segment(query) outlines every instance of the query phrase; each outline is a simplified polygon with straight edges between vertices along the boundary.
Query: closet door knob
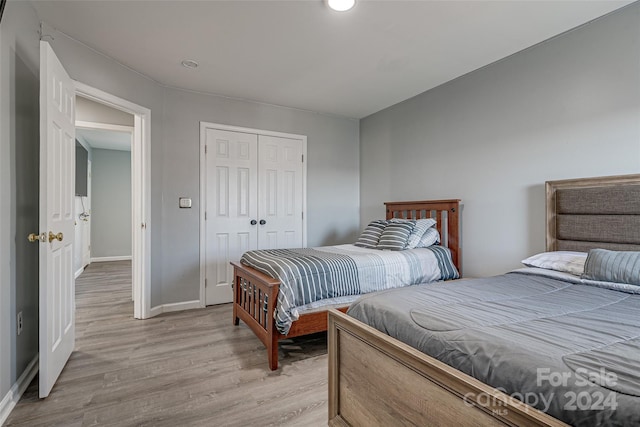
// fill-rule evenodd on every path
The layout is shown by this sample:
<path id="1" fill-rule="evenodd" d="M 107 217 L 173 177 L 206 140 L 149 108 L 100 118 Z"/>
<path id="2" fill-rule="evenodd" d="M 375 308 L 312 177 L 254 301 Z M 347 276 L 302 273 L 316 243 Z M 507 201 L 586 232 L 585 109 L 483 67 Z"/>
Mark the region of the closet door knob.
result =
<path id="1" fill-rule="evenodd" d="M 258 222 L 254 219 L 255 220 L 251 220 L 250 223 L 252 225 L 256 225 L 257 223 Z"/>
<path id="2" fill-rule="evenodd" d="M 260 221 L 260 225 L 265 225 L 266 223 L 267 222 L 263 219 L 261 220 Z"/>

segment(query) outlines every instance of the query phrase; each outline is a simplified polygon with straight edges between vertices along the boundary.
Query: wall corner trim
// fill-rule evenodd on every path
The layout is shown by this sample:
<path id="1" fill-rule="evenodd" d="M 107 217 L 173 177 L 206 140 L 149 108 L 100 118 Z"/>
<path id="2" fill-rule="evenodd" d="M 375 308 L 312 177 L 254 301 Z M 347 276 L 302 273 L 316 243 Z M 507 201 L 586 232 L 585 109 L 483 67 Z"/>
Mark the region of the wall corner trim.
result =
<path id="1" fill-rule="evenodd" d="M 39 355 L 36 355 L 9 391 L 0 402 L 0 425 L 3 425 L 29 385 L 39 371 Z"/>

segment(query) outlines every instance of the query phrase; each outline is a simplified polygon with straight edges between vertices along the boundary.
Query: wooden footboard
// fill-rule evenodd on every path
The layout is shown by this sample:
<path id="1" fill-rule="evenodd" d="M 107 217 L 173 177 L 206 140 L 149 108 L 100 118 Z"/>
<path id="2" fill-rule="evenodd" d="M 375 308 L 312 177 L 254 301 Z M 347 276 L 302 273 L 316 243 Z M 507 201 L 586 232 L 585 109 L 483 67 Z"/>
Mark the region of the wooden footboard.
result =
<path id="1" fill-rule="evenodd" d="M 252 268 L 232 261 L 234 269 L 234 282 L 233 321 L 234 325 L 238 325 L 241 319 L 264 344 L 267 349 L 269 368 L 275 371 L 278 367 L 278 341 L 284 339 L 327 331 L 327 310 L 300 315 L 300 319 L 293 322 L 288 335 L 282 335 L 275 327 L 274 315 L 280 283 L 279 281 Z M 346 311 L 347 307 L 341 307 L 339 311 Z"/>
<path id="2" fill-rule="evenodd" d="M 405 425 L 458 426 L 566 426 L 566 424 L 523 403 L 447 365 L 338 311 L 330 310 L 328 319 L 329 385 L 329 426 Z"/>
<path id="3" fill-rule="evenodd" d="M 267 347 L 269 366 L 271 370 L 277 369 L 278 347 L 277 343 L 278 338 L 273 317 L 280 281 L 249 267 L 244 266 L 239 263 L 233 262 L 234 272 L 234 284 L 233 319 L 234 325 L 238 325 L 239 319 L 243 321 L 263 343 Z"/>

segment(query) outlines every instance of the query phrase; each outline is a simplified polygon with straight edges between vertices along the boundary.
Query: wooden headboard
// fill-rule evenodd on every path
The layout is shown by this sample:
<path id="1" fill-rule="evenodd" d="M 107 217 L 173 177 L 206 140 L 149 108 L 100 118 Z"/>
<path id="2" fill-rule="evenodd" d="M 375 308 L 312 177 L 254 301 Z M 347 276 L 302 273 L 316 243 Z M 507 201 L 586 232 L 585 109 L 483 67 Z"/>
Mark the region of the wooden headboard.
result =
<path id="1" fill-rule="evenodd" d="M 552 181 L 546 182 L 546 218 L 547 222 L 546 243 L 547 251 L 564 250 L 586 252 L 594 248 L 640 251 L 640 174 L 629 175 Z"/>
<path id="2" fill-rule="evenodd" d="M 437 228 L 441 236 L 442 244 L 450 249 L 453 262 L 462 276 L 462 266 L 460 238 L 460 206 L 461 200 L 457 199 L 445 200 L 410 201 L 402 202 L 385 202 L 386 210 L 386 219 L 398 218 L 407 219 L 417 219 L 434 218 L 437 222 Z"/>

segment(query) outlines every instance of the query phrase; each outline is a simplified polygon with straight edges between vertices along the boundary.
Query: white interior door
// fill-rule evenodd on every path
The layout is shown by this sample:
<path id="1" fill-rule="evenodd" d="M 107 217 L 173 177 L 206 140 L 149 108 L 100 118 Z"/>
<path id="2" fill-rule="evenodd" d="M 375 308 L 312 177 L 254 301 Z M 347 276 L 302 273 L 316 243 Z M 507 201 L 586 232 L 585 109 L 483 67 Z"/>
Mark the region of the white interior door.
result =
<path id="1" fill-rule="evenodd" d="M 75 336 L 75 288 L 73 264 L 75 169 L 75 88 L 71 80 L 48 43 L 40 41 L 40 212 L 39 293 L 39 394 L 41 398 L 48 396 L 74 348 Z"/>
<path id="2" fill-rule="evenodd" d="M 206 199 L 206 210 L 205 232 L 206 246 L 205 299 L 207 305 L 231 302 L 233 298 L 232 288 L 233 272 L 229 261 L 238 261 L 244 252 L 257 248 L 257 224 L 251 224 L 257 220 L 257 135 L 213 129 L 206 129 L 205 141 L 206 171 L 205 189 Z"/>
<path id="3" fill-rule="evenodd" d="M 258 214 L 259 220 L 258 249 L 277 249 L 303 247 L 303 145 L 301 140 L 280 137 L 259 135 L 258 144 L 258 172 L 259 192 Z"/>

